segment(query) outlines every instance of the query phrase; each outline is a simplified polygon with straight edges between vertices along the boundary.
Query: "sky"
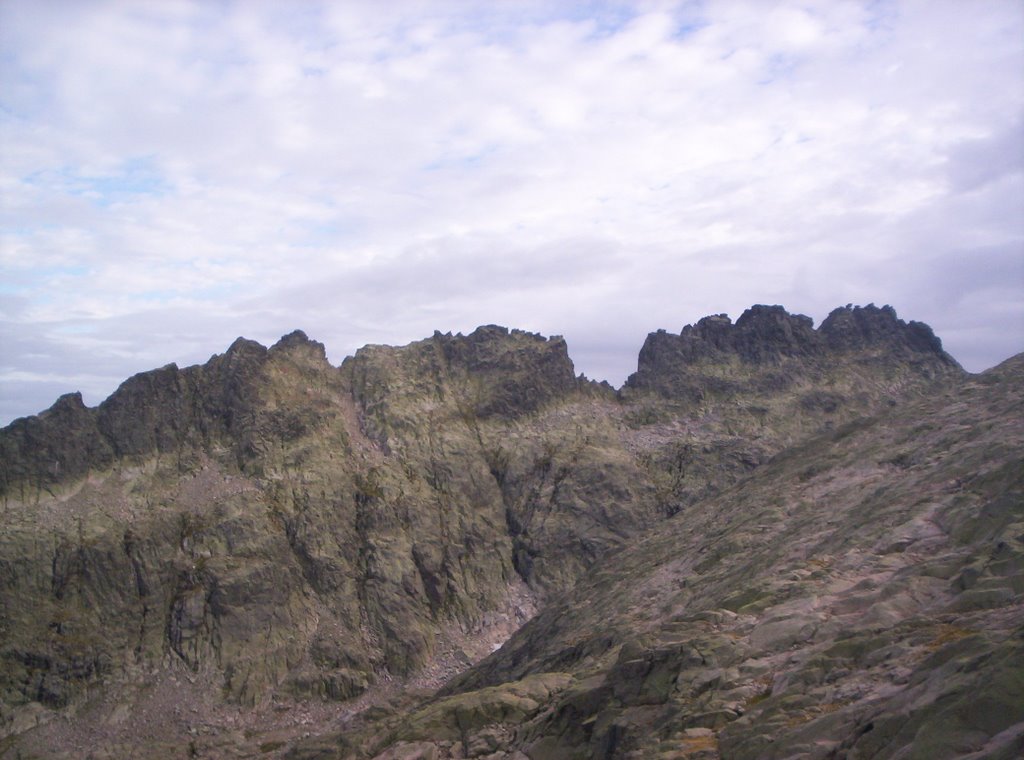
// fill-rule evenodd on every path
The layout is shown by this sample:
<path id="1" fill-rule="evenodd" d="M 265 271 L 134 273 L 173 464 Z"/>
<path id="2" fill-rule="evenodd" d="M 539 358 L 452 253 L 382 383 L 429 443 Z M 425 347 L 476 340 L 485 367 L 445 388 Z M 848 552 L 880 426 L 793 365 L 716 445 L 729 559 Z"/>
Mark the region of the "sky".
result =
<path id="1" fill-rule="evenodd" d="M 892 304 L 902 319 L 927 322 L 966 369 L 979 372 L 1024 349 L 1024 4 L 1016 0 L 660 2 L 273 0 L 0 0 L 0 424 L 47 408 L 61 394 L 78 390 L 94 406 L 132 374 L 169 364 L 200 364 L 242 335 L 268 345 L 295 328 L 324 343 L 333 364 L 367 343 L 396 344 L 494 323 L 566 338 L 577 372 L 618 385 L 632 372 L 647 332 L 676 331 L 710 313 L 737 317 L 753 303 L 780 304 L 817 322 L 844 304 Z"/>

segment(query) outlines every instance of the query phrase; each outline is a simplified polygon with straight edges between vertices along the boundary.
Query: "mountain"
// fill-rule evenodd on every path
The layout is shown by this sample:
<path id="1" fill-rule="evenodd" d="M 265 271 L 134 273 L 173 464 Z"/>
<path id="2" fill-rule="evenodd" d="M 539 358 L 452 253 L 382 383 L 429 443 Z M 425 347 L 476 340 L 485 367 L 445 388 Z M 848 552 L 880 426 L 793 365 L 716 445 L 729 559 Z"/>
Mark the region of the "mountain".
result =
<path id="1" fill-rule="evenodd" d="M 1024 356 L 993 371 L 883 416 L 861 419 L 787 449 L 730 489 L 694 505 L 603 560 L 569 591 L 553 600 L 499 651 L 458 677 L 433 698 L 394 719 L 310 743 L 291 757 L 371 756 L 389 745 L 401 748 L 405 757 L 434 746 L 441 758 L 454 747 L 498 749 L 498 757 L 560 758 L 1019 757 L 1024 743 L 1024 399 L 1020 382 Z"/>
<path id="2" fill-rule="evenodd" d="M 334 368 L 320 344 L 295 331 L 268 349 L 243 338 L 201 367 L 167 367 L 132 377 L 96 409 L 74 394 L 0 431 L 0 482 L 5 528 L 0 537 L 0 757 L 157 757 L 564 757 L 741 756 L 921 753 L 952 736 L 965 753 L 1017 746 L 1024 714 L 1020 683 L 1021 414 L 1019 361 L 979 376 L 966 375 L 927 327 L 875 306 L 838 308 L 819 327 L 776 306 L 755 306 L 733 323 L 721 315 L 646 338 L 635 373 L 620 391 L 576 376 L 564 341 L 489 325 L 467 336 L 442 334 L 403 347 L 367 346 Z M 955 711 L 970 693 L 986 695 L 965 718 Z M 915 720 L 935 734 L 932 745 L 908 733 Z"/>

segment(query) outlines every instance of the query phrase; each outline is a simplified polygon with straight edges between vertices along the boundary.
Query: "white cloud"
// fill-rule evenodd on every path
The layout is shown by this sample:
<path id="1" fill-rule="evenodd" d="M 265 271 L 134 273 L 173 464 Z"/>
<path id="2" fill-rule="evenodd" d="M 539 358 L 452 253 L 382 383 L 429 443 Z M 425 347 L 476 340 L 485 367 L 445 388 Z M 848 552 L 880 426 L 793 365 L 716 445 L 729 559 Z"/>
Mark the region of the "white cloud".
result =
<path id="1" fill-rule="evenodd" d="M 298 326 L 325 343 L 335 361 L 364 342 L 398 342 L 493 321 L 567 336 L 578 370 L 619 383 L 632 368 L 646 331 L 774 301 L 818 318 L 844 302 L 892 302 L 904 318 L 928 321 L 971 369 L 981 369 L 1023 348 L 1024 124 L 1024 9 L 1016 2 L 791 2 L 623 3 L 465 2 L 73 2 L 14 0 L 0 5 L 0 215 L 1 421 L 48 406 L 60 381 L 95 404 L 127 374 L 155 366 L 203 360 L 241 333 L 266 342 Z"/>

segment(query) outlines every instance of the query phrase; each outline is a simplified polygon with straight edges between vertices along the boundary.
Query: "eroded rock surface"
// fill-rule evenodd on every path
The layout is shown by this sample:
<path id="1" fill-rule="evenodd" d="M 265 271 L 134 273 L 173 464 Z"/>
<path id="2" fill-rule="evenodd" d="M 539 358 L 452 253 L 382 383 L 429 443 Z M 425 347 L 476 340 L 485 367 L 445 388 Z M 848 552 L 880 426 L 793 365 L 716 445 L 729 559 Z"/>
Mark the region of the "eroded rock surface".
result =
<path id="1" fill-rule="evenodd" d="M 846 425 L 781 453 L 733 488 L 680 513 L 618 552 L 608 555 L 572 589 L 550 603 L 498 652 L 452 681 L 416 715 L 474 699 L 497 688 L 555 671 L 563 686 L 529 714 L 510 716 L 497 712 L 453 744 L 451 736 L 433 736 L 436 758 L 463 757 L 479 731 L 503 738 L 489 757 L 567 758 L 1019 757 L 1024 738 L 1024 356 L 895 413 Z M 291 757 L 373 757 L 402 737 L 402 717 L 318 740 L 316 755 L 300 744 Z"/>
<path id="2" fill-rule="evenodd" d="M 639 369 L 621 393 L 576 376 L 564 341 L 489 325 L 466 336 L 441 334 L 403 347 L 370 346 L 333 368 L 322 345 L 295 331 L 268 349 L 243 338 L 201 367 L 168 366 L 130 379 L 93 410 L 73 394 L 0 432 L 0 483 L 6 527 L 0 538 L 0 721 L 9 735 L 0 750 L 31 756 L 128 756 L 144 737 L 152 757 L 280 756 L 493 757 L 649 756 L 650 752 L 712 753 L 762 740 L 742 732 L 751 701 L 784 726 L 764 733 L 788 742 L 797 716 L 810 727 L 893 695 L 876 689 L 865 660 L 826 651 L 848 621 L 909 631 L 893 640 L 913 655 L 904 678 L 930 683 L 883 708 L 905 713 L 944 695 L 912 658 L 948 640 L 982 658 L 972 673 L 1008 655 L 1020 592 L 1013 529 L 1021 505 L 1013 476 L 992 481 L 986 506 L 967 499 L 950 514 L 884 506 L 894 483 L 921 499 L 934 484 L 905 479 L 927 471 L 971 494 L 977 468 L 1006 467 L 1021 420 L 1019 404 L 989 413 L 1015 386 L 1011 369 L 968 380 L 927 327 L 872 307 L 837 309 L 820 328 L 777 307 L 754 307 L 736 321 L 710 317 L 676 335 L 652 333 L 641 353 Z M 499 653 L 452 683 L 441 702 L 428 701 L 433 687 L 479 660 L 534 615 L 545 610 Z M 825 659 L 804 673 L 781 658 L 812 643 Z M 868 685 L 839 692 L 834 673 L 845 669 Z M 984 447 L 949 455 L 967 434 L 988 436 Z M 980 548 L 994 529 L 1005 546 L 987 559 Z M 865 460 L 855 447 L 873 439 L 886 453 Z M 919 573 L 914 562 L 941 543 L 943 553 Z M 976 507 L 998 527 L 979 527 L 963 516 Z M 893 724 L 888 748 L 905 742 L 906 726 Z M 808 734 L 808 747 L 844 742 Z M 814 693 L 796 708 L 781 696 Z M 1016 705 L 1009 681 L 1002 709 Z"/>

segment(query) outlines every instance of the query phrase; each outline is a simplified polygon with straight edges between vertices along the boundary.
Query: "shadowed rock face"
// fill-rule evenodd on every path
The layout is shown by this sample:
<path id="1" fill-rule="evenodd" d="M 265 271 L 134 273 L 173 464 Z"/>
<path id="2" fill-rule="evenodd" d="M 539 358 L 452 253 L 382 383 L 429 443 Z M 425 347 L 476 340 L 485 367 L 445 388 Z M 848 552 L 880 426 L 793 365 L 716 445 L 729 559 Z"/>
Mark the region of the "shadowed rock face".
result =
<path id="1" fill-rule="evenodd" d="M 881 348 L 905 356 L 940 356 L 948 363 L 953 363 L 952 358 L 942 352 L 941 341 L 936 337 L 930 327 L 922 323 L 913 321 L 906 323 L 898 319 L 892 306 L 877 307 L 870 305 L 866 307 L 851 307 L 839 308 L 830 313 L 821 326 L 820 331 L 829 347 L 836 352 L 848 352 L 862 350 L 866 348 Z"/>
<path id="2" fill-rule="evenodd" d="M 404 347 L 370 346 L 361 349 L 343 363 L 342 372 L 351 379 L 353 394 L 367 416 L 368 430 L 383 445 L 387 444 L 390 425 L 420 426 L 422 413 L 446 406 L 455 407 L 466 420 L 512 420 L 530 414 L 575 393 L 577 383 L 564 340 L 493 326 L 479 327 L 468 336 L 435 333 L 433 338 Z"/>
<path id="3" fill-rule="evenodd" d="M 214 357 L 205 365 L 180 369 L 174 364 L 129 378 L 97 409 L 85 409 L 79 393 L 64 396 L 50 409 L 36 417 L 18 419 L 4 429 L 0 444 L 4 456 L 0 476 L 0 494 L 29 498 L 33 491 L 36 496 L 120 461 L 140 461 L 148 456 L 197 450 L 222 442 L 234 446 L 237 456 L 244 459 L 254 415 L 259 406 L 259 386 L 262 381 L 261 372 L 269 351 L 253 341 L 239 338 L 223 355 Z"/>
<path id="4" fill-rule="evenodd" d="M 85 407 L 80 392 L 62 395 L 51 408 L 36 416 L 17 420 L 5 429 L 2 440 L 3 456 L 0 472 L 0 487 L 5 495 L 17 488 L 23 497 L 29 488 L 39 492 L 53 484 L 82 477 L 92 468 L 101 468 L 112 464 L 115 455 L 110 442 L 98 431 L 96 410 Z"/>
<path id="5" fill-rule="evenodd" d="M 891 306 L 842 307 L 833 311 L 816 331 L 810 317 L 789 314 L 780 306 L 755 306 L 743 313 L 734 325 L 726 315 L 707 316 L 694 325 L 687 325 L 678 336 L 661 331 L 649 335 L 640 353 L 638 371 L 627 380 L 626 389 L 653 390 L 668 398 L 683 399 L 695 403 L 712 398 L 777 392 L 780 385 L 812 384 L 818 387 L 855 379 L 878 380 L 886 375 L 897 376 L 911 366 L 915 375 L 952 376 L 963 373 L 956 361 L 942 350 L 941 343 L 926 324 L 900 321 Z"/>
<path id="6" fill-rule="evenodd" d="M 204 365 L 182 369 L 172 365 L 131 378 L 97 409 L 86 409 L 78 395 L 66 396 L 41 416 L 19 420 L 1 432 L 4 511 L 10 528 L 0 540 L 5 595 L 3 697 L 11 705 L 36 701 L 56 708 L 76 701 L 88 685 L 125 672 L 137 679 L 178 661 L 194 672 L 209 673 L 229 700 L 255 704 L 272 690 L 349 699 L 379 677 L 412 674 L 434 655 L 442 627 L 471 631 L 507 618 L 514 628 L 529 612 L 512 598 L 525 578 L 538 588 L 578 573 L 585 563 L 574 556 L 541 558 L 525 534 L 515 546 L 508 527 L 511 520 L 525 533 L 547 474 L 535 474 L 534 458 L 558 446 L 556 433 L 524 432 L 529 444 L 513 452 L 500 448 L 516 421 L 579 395 L 564 341 L 488 326 L 468 336 L 437 336 L 403 348 L 367 347 L 338 369 L 327 363 L 323 346 L 296 331 L 269 349 L 242 339 Z M 593 519 L 589 539 L 596 547 L 637 527 L 629 499 Z M 538 493 L 513 491 L 512 470 L 534 484 Z M 568 542 L 574 539 L 572 520 L 554 521 Z M 518 573 L 513 551 L 534 552 Z"/>
<path id="7" fill-rule="evenodd" d="M 168 367 L 134 376 L 94 410 L 74 394 L 0 431 L 0 485 L 6 526 L 0 537 L 0 719 L 26 755 L 59 739 L 50 711 L 71 708 L 110 730 L 85 737 L 88 721 L 72 723 L 73 736 L 124 756 L 134 744 L 133 730 L 146 724 L 151 752 L 172 757 L 186 735 L 199 756 L 272 745 L 283 750 L 304 726 L 231 734 L 227 706 L 287 704 L 330 711 L 330 704 L 383 699 L 395 678 L 452 675 L 525 622 L 536 605 L 557 605 L 526 627 L 507 655 L 464 677 L 443 706 L 405 714 L 410 730 L 389 735 L 389 711 L 370 733 L 400 741 L 442 758 L 452 754 L 458 726 L 474 725 L 474 751 L 558 757 L 565 748 L 615 757 L 648 750 L 624 738 L 638 734 L 601 694 L 633 710 L 678 699 L 672 684 L 636 682 L 635 669 L 674 673 L 697 656 L 644 637 L 649 624 L 599 598 L 601 583 L 632 584 L 634 545 L 652 562 L 680 561 L 690 568 L 734 567 L 716 583 L 715 607 L 737 614 L 763 590 L 733 558 L 758 542 L 711 540 L 744 511 L 729 495 L 790 462 L 773 481 L 821 485 L 834 444 L 868 427 L 873 414 L 909 425 L 924 397 L 959 393 L 966 376 L 924 324 L 900 322 L 891 307 L 837 309 L 819 328 L 779 307 L 753 307 L 734 324 L 724 316 L 706 318 L 676 336 L 652 333 L 642 350 L 638 370 L 620 393 L 576 377 L 563 340 L 488 325 L 466 336 L 441 334 L 403 347 L 367 346 L 334 368 L 321 345 L 297 330 L 268 349 L 243 338 L 201 367 Z M 583 700 L 603 727 L 566 739 L 543 716 L 560 696 Z M 155 725 L 138 704 L 186 690 L 212 711 L 204 732 L 170 710 Z M 740 657 L 769 649 L 817 619 L 796 609 L 754 635 Z M 819 541 L 824 525 L 786 522 L 778 513 L 764 522 Z M 894 474 L 926 462 L 909 449 L 893 456 Z M 528 723 L 533 739 L 513 745 L 509 727 Z M 637 603 L 666 595 L 637 586 L 626 594 Z M 330 739 L 323 756 L 364 749 Z M 745 619 L 714 646 L 749 633 Z M 591 665 L 601 674 L 593 694 L 585 684 Z M 765 489 L 755 503 L 782 509 Z M 692 601 L 685 593 L 672 601 L 681 614 Z M 687 589 L 688 576 L 659 570 Z M 920 423 L 938 431 L 953 418 Z M 796 584 L 793 599 L 811 591 Z"/>

